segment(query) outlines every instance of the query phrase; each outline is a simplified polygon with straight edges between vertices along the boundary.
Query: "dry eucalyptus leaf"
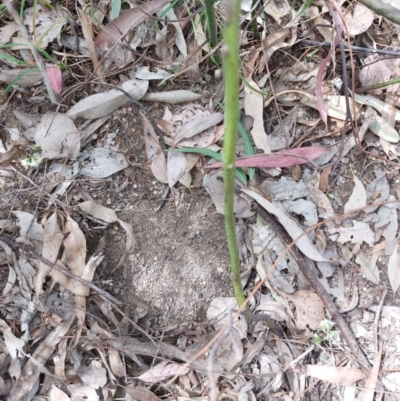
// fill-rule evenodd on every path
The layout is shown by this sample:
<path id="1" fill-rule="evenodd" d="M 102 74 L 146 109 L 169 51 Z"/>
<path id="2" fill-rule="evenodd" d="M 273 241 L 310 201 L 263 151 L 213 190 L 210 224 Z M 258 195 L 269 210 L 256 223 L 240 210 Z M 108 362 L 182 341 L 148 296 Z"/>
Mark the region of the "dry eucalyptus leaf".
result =
<path id="1" fill-rule="evenodd" d="M 364 252 L 360 251 L 356 256 L 356 262 L 360 267 L 362 274 L 369 280 L 373 283 L 378 285 L 380 281 L 380 275 L 379 270 L 376 264 L 378 258 L 381 252 L 376 253 L 371 256 L 366 255 Z"/>
<path id="2" fill-rule="evenodd" d="M 316 330 L 320 327 L 320 322 L 324 319 L 325 315 L 324 309 L 324 305 L 320 297 L 315 293 L 311 291 L 306 290 L 302 290 L 292 294 L 286 294 L 285 296 L 288 300 L 294 304 L 295 308 L 295 319 L 296 327 L 301 330 L 304 330 L 308 328 L 312 330 Z"/>
<path id="3" fill-rule="evenodd" d="M 253 138 L 255 144 L 257 148 L 262 149 L 266 154 L 271 153 L 271 149 L 269 144 L 267 135 L 264 128 L 263 104 L 264 100 L 262 95 L 254 91 L 260 89 L 250 76 L 247 80 L 249 84 L 244 86 L 244 107 L 245 113 L 253 118 L 253 126 L 251 130 L 251 134 Z M 248 87 L 248 85 L 254 88 L 255 90 Z"/>
<path id="4" fill-rule="evenodd" d="M 398 143 L 400 139 L 399 133 L 398 133 L 396 129 L 389 124 L 385 119 L 377 115 L 373 123 L 369 125 L 369 129 L 376 135 L 378 136 L 382 139 L 388 142 L 394 143 Z"/>
<path id="5" fill-rule="evenodd" d="M 296 245 L 301 251 L 304 255 L 315 261 L 327 261 L 318 251 L 315 246 L 307 235 L 304 235 L 304 231 L 298 226 L 297 222 L 289 217 L 286 213 L 270 202 L 255 192 L 250 190 L 243 189 L 242 191 L 254 199 L 264 208 L 270 213 L 274 214 L 278 218 L 279 222 L 283 225 L 288 233 L 293 239 L 297 239 L 300 235 L 302 237 L 297 240 Z"/>
<path id="6" fill-rule="evenodd" d="M 223 170 L 213 172 L 204 175 L 203 180 L 203 184 L 205 188 L 210 195 L 216 208 L 218 213 L 224 214 L 224 187 L 222 179 L 223 175 Z M 237 218 L 248 218 L 254 215 L 254 213 L 251 209 L 251 205 L 248 200 L 235 194 L 234 201 L 234 213 Z M 243 184 L 236 180 L 236 185 L 243 188 Z"/>
<path id="7" fill-rule="evenodd" d="M 32 36 L 32 39 L 37 47 L 45 48 L 59 36 L 64 26 L 68 20 L 68 14 L 60 7 L 58 5 L 54 7 L 45 7 L 40 3 L 32 7 L 26 8 L 24 11 L 24 15 L 23 22 Z M 17 38 L 18 43 L 19 38 Z"/>
<path id="8" fill-rule="evenodd" d="M 68 395 L 58 388 L 53 384 L 49 394 L 49 401 L 70 401 L 70 397 Z"/>
<path id="9" fill-rule="evenodd" d="M 44 228 L 43 249 L 42 256 L 44 258 L 52 263 L 56 262 L 63 239 L 63 235 L 57 221 L 57 213 L 53 213 L 48 219 L 45 224 Z M 42 294 L 42 285 L 46 277 L 53 268 L 41 261 L 39 263 L 38 272 L 34 280 L 35 286 L 35 291 L 37 295 Z"/>
<path id="10" fill-rule="evenodd" d="M 15 32 L 19 30 L 19 27 L 17 23 L 13 22 L 10 22 L 0 28 L 0 43 L 1 45 L 5 45 L 11 38 L 14 34 Z"/>
<path id="11" fill-rule="evenodd" d="M 333 228 L 329 229 L 329 234 L 332 235 L 337 233 L 340 235 L 335 239 L 341 244 L 345 244 L 346 242 L 350 242 L 353 244 L 362 244 L 363 241 L 372 247 L 375 243 L 375 237 L 373 232 L 370 228 L 368 223 L 360 222 L 353 219 L 353 227 L 343 227 Z M 333 235 L 330 239 L 335 240 Z"/>
<path id="12" fill-rule="evenodd" d="M 374 12 L 362 4 L 357 2 L 352 10 L 345 15 L 344 20 L 347 26 L 350 35 L 358 35 L 368 30 L 372 24 L 375 17 Z"/>
<path id="13" fill-rule="evenodd" d="M 124 93 L 117 89 L 112 89 L 102 93 L 98 93 L 87 97 L 81 100 L 68 111 L 67 114 L 73 120 L 79 117 L 87 119 L 97 119 L 105 116 L 117 109 L 121 106 L 129 102 L 129 98 Z M 129 80 L 123 83 L 121 88 L 129 94 L 133 98 L 136 100 L 142 99 L 148 89 L 149 81 Z"/>
<path id="14" fill-rule="evenodd" d="M 164 6 L 169 0 L 153 0 L 136 6 L 133 8 L 123 13 L 118 17 L 103 27 L 96 39 L 96 46 L 102 51 L 108 50 L 124 36 L 128 31 L 133 29 L 144 21 L 149 18 L 148 14 L 154 14 Z"/>
<path id="15" fill-rule="evenodd" d="M 84 383 L 92 388 L 97 389 L 101 388 L 105 386 L 107 382 L 107 373 L 106 369 L 102 366 L 101 362 L 93 359 L 89 366 L 82 365 L 77 371 L 77 374 Z"/>
<path id="16" fill-rule="evenodd" d="M 194 119 L 188 123 L 182 126 L 175 136 L 174 141 L 175 144 L 179 143 L 181 140 L 190 138 L 216 125 L 222 121 L 224 117 L 222 113 L 212 113 L 214 114 L 209 114 L 200 118 Z"/>
<path id="17" fill-rule="evenodd" d="M 180 375 L 179 376 L 187 374 L 190 370 L 189 366 L 180 365 L 176 363 L 170 363 L 166 365 L 161 367 L 156 367 L 147 371 L 143 374 L 137 378 L 148 383 L 157 383 L 161 381 L 165 380 L 176 375 Z"/>
<path id="18" fill-rule="evenodd" d="M 359 368 L 345 367 L 324 366 L 318 365 L 306 365 L 306 373 L 307 375 L 317 379 L 344 386 L 353 386 L 357 381 L 364 380 L 366 377 L 364 373 Z"/>
<path id="19" fill-rule="evenodd" d="M 142 112 L 140 113 L 143 123 L 143 131 L 144 137 L 147 156 L 151 164 L 150 165 L 151 170 L 155 178 L 159 181 L 163 183 L 168 183 L 169 181 L 167 173 L 167 162 L 162 148 L 160 144 L 159 139 L 153 127 L 149 121 Z"/>
<path id="20" fill-rule="evenodd" d="M 352 210 L 363 207 L 366 205 L 367 196 L 365 188 L 361 181 L 353 174 L 353 178 L 355 186 L 351 195 L 344 207 L 344 212 L 346 213 Z"/>
<path id="21" fill-rule="evenodd" d="M 188 163 L 188 159 L 186 158 L 185 154 L 177 152 L 168 152 L 167 161 L 168 183 L 171 188 L 182 178 L 187 170 Z"/>
<path id="22" fill-rule="evenodd" d="M 161 401 L 161 399 L 159 398 L 152 392 L 146 387 L 136 387 L 131 383 L 126 387 L 126 391 L 129 396 L 135 400 L 146 401 Z"/>
<path id="23" fill-rule="evenodd" d="M 143 100 L 150 102 L 160 102 L 172 104 L 177 104 L 195 101 L 201 98 L 202 96 L 201 94 L 197 94 L 193 92 L 186 90 L 174 90 L 176 91 L 157 92 L 147 93 L 143 96 Z"/>
<path id="24" fill-rule="evenodd" d="M 135 77 L 135 78 L 145 80 L 156 80 L 167 79 L 172 74 L 167 71 L 160 68 L 156 68 L 154 72 L 149 70 L 149 66 L 142 66 L 137 68 L 136 72 L 134 73 Z"/>
<path id="25" fill-rule="evenodd" d="M 392 289 L 394 295 L 395 295 L 400 285 L 400 267 L 399 244 L 397 241 L 394 250 L 389 259 L 388 264 L 388 276 Z"/>
<path id="26" fill-rule="evenodd" d="M 385 102 L 373 96 L 369 95 L 360 95 L 356 93 L 353 93 L 352 95 L 356 102 L 360 103 L 362 105 L 367 105 L 371 107 L 377 111 L 382 114 L 382 113 L 386 106 L 385 107 Z M 400 121 L 400 110 L 396 109 L 394 118 L 396 121 Z"/>
<path id="27" fill-rule="evenodd" d="M 42 117 L 40 122 L 34 130 L 34 139 L 37 145 L 40 145 L 41 151 L 41 157 L 44 159 L 52 159 L 65 158 L 74 159 L 79 155 L 80 147 L 80 134 L 69 116 L 61 113 L 47 112 Z"/>
<path id="28" fill-rule="evenodd" d="M 116 377 L 120 378 L 124 377 L 125 373 L 125 368 L 118 351 L 110 348 L 108 352 L 109 364 L 112 372 Z"/>
<path id="29" fill-rule="evenodd" d="M 217 330 L 226 324 L 230 322 L 230 319 L 232 319 L 232 327 L 236 329 L 239 334 L 241 338 L 246 338 L 248 325 L 244 316 L 233 317 L 234 311 L 238 309 L 237 300 L 233 297 L 217 297 L 212 300 L 206 312 L 206 316 L 216 330 Z"/>
<path id="30" fill-rule="evenodd" d="M 364 60 L 365 64 L 360 71 L 359 78 L 361 83 L 363 87 L 367 87 L 384 82 L 388 81 L 395 76 L 396 72 L 400 67 L 400 59 L 396 58 L 379 59 L 377 55 L 370 55 Z M 375 95 L 379 95 L 382 93 L 382 89 L 376 89 L 369 91 Z"/>
<path id="31" fill-rule="evenodd" d="M 124 154 L 105 147 L 97 147 L 82 151 L 78 159 L 81 164 L 80 174 L 81 174 L 87 177 L 97 179 L 106 178 L 130 166 Z"/>
<path id="32" fill-rule="evenodd" d="M 42 74 L 38 71 L 32 71 L 26 74 L 25 75 L 26 70 L 24 69 L 14 68 L 10 69 L 0 68 L 0 81 L 8 84 L 15 81 L 20 74 L 24 74 L 18 81 L 18 86 L 25 86 L 34 85 L 42 81 Z"/>

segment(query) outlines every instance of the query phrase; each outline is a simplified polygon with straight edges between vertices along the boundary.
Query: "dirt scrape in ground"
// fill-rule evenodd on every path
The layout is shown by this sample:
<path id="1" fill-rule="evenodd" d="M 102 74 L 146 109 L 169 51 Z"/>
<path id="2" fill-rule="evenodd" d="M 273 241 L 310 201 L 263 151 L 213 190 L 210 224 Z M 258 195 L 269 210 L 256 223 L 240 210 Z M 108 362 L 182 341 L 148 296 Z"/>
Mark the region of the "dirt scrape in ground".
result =
<path id="1" fill-rule="evenodd" d="M 209 302 L 217 296 L 229 296 L 231 292 L 229 268 L 229 260 L 225 236 L 223 216 L 216 214 L 214 205 L 203 189 L 186 195 L 178 208 L 170 201 L 159 211 L 153 211 L 156 204 L 153 200 L 140 200 L 131 211 L 120 213 L 121 218 L 133 225 L 137 243 L 135 248 L 121 269 L 114 274 L 114 284 L 122 279 L 121 298 L 125 303 L 127 311 L 137 316 L 145 313 L 152 318 L 157 318 L 159 325 L 178 322 L 194 318 L 204 302 Z M 113 263 L 118 260 L 118 256 L 124 247 L 122 232 L 111 236 L 107 259 Z"/>

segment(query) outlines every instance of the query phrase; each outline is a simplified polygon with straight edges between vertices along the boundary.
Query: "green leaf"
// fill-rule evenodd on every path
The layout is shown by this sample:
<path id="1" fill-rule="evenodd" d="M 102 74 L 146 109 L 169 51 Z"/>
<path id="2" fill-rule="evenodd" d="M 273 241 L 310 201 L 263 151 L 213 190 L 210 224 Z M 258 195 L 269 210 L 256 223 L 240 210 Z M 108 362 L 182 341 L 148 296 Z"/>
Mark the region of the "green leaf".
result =
<path id="1" fill-rule="evenodd" d="M 216 152 L 209 149 L 204 148 L 200 148 L 192 147 L 194 148 L 184 147 L 185 148 L 173 149 L 169 150 L 174 152 L 189 153 L 194 153 L 199 154 L 210 157 L 220 162 L 223 162 L 223 159 L 222 155 Z M 247 183 L 247 179 L 246 175 L 242 169 L 241 168 L 237 168 L 235 172 L 236 177 L 244 184 L 246 185 Z"/>
<path id="2" fill-rule="evenodd" d="M 119 16 L 121 9 L 121 0 L 111 0 L 111 2 L 110 7 L 111 5 L 110 12 L 110 16 L 109 14 L 110 20 L 113 20 Z"/>
<path id="3" fill-rule="evenodd" d="M 245 129 L 240 121 L 238 123 L 238 130 L 242 138 L 245 147 L 245 151 L 246 155 L 250 156 L 255 154 L 254 149 L 252 145 L 249 137 Z M 250 179 L 253 179 L 255 175 L 255 169 L 254 167 L 250 167 L 249 169 L 248 167 L 248 174 Z"/>

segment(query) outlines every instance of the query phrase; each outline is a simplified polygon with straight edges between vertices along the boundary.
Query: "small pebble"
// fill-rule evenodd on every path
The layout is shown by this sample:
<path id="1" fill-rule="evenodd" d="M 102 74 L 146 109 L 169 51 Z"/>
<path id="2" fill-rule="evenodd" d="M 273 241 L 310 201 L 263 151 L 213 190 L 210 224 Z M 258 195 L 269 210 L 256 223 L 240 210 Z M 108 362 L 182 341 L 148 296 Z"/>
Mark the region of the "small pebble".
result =
<path id="1" fill-rule="evenodd" d="M 155 186 L 156 185 L 156 181 L 152 181 L 152 185 Z"/>
<path id="2" fill-rule="evenodd" d="M 133 188 L 136 189 L 137 188 L 137 184 L 133 184 Z"/>

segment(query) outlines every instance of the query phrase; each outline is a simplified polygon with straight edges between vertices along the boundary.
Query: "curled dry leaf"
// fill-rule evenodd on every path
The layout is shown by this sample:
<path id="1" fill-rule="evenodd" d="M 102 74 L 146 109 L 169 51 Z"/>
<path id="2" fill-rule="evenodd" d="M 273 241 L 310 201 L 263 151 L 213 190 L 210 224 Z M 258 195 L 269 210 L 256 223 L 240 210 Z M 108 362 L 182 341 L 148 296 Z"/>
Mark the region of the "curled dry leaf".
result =
<path id="1" fill-rule="evenodd" d="M 201 98 L 203 95 L 186 90 L 174 90 L 176 91 L 155 92 L 151 93 L 147 93 L 143 96 L 143 100 L 150 102 L 160 102 L 172 104 L 178 104 L 182 103 L 195 101 Z"/>
<path id="2" fill-rule="evenodd" d="M 44 227 L 43 248 L 42 256 L 44 258 L 52 263 L 56 262 L 60 248 L 62 244 L 63 239 L 63 235 L 57 221 L 57 213 L 53 213 L 46 222 Z M 42 294 L 42 285 L 46 277 L 52 269 L 52 268 L 43 262 L 39 262 L 38 272 L 34 279 L 35 291 L 37 295 Z"/>
<path id="3" fill-rule="evenodd" d="M 349 367 L 319 366 L 321 365 L 306 365 L 306 375 L 328 382 L 345 386 L 352 386 L 358 381 L 363 380 L 366 378 L 365 374 L 361 370 L 361 369 Z"/>
<path id="4" fill-rule="evenodd" d="M 137 378 L 148 383 L 156 383 L 167 379 L 176 375 L 181 376 L 187 374 L 191 368 L 188 366 L 181 365 L 174 363 L 170 363 L 161 367 L 157 367 L 149 370 Z"/>
<path id="5" fill-rule="evenodd" d="M 162 148 L 160 144 L 159 139 L 153 127 L 144 114 L 140 112 L 141 117 L 143 122 L 143 131 L 144 137 L 147 156 L 151 164 L 150 165 L 151 170 L 155 178 L 159 181 L 163 183 L 168 183 L 169 179 L 167 173 L 167 162 Z"/>
<path id="6" fill-rule="evenodd" d="M 126 246 L 125 251 L 121 257 L 117 265 L 113 268 L 113 272 L 120 267 L 124 261 L 126 257 L 133 248 L 135 243 L 135 240 L 133 232 L 133 228 L 131 224 L 125 222 L 118 217 L 114 210 L 110 209 L 98 204 L 93 201 L 89 201 L 78 204 L 79 208 L 90 215 L 96 218 L 104 221 L 108 223 L 112 223 L 117 222 L 123 227 L 127 235 Z"/>
<path id="7" fill-rule="evenodd" d="M 302 148 L 297 148 L 279 151 L 272 154 L 265 154 L 250 156 L 239 158 L 235 161 L 235 167 L 247 167 L 270 168 L 287 167 L 307 163 L 307 162 L 315 159 L 325 152 L 326 148 L 322 147 L 304 147 Z M 202 168 L 221 168 L 223 164 L 218 162 L 214 164 L 205 166 Z"/>
<path id="8" fill-rule="evenodd" d="M 104 51 L 110 49 L 115 43 L 119 42 L 126 33 L 140 24 L 148 18 L 149 18 L 148 14 L 153 14 L 160 10 L 169 0 L 154 0 L 137 5 L 133 8 L 123 13 L 118 17 L 103 27 L 96 39 L 96 45 L 99 49 Z"/>
<path id="9" fill-rule="evenodd" d="M 129 98 L 124 93 L 117 89 L 112 89 L 107 92 L 100 93 L 89 96 L 81 100 L 68 111 L 67 114 L 73 120 L 79 117 L 87 119 L 94 119 L 104 117 L 129 101 Z M 132 97 L 136 100 L 140 100 L 148 90 L 149 81 L 142 81 L 134 79 L 126 81 L 122 85 L 122 89 L 128 93 Z"/>

